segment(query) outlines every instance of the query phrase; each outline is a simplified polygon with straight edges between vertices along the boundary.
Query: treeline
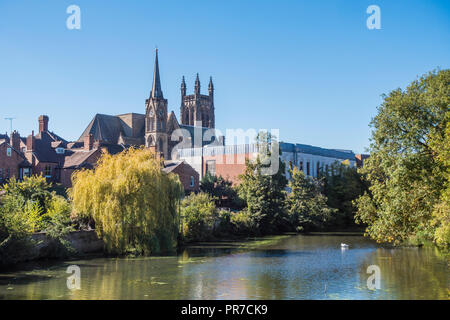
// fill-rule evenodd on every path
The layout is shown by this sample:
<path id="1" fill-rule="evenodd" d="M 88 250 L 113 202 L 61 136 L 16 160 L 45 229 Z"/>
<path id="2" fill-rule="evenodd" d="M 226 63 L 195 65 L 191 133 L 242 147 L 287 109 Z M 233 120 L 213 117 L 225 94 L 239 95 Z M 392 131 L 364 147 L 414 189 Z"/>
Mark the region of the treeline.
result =
<path id="1" fill-rule="evenodd" d="M 188 241 L 201 241 L 209 238 L 245 235 L 246 236 L 257 236 L 287 232 L 304 232 L 326 230 L 342 230 L 355 229 L 354 215 L 356 211 L 353 201 L 361 195 L 367 187 L 355 169 L 349 166 L 349 162 L 335 163 L 317 179 L 306 177 L 303 172 L 294 167 L 288 168 L 290 175 L 289 182 L 285 175 L 286 169 L 284 164 L 279 157 L 277 171 L 268 173 L 268 167 L 264 164 L 273 161 L 271 151 L 278 147 L 276 141 L 269 134 L 258 136 L 257 141 L 265 152 L 260 154 L 252 161 L 247 161 L 245 172 L 239 176 L 239 183 L 236 187 L 222 177 L 218 177 L 206 174 L 200 184 L 201 194 L 192 195 L 183 201 L 181 212 L 184 223 L 183 234 Z M 209 209 L 201 213 L 205 206 Z M 218 209 L 226 206 L 228 210 Z"/>
<path id="2" fill-rule="evenodd" d="M 324 172 L 319 179 L 313 179 L 305 176 L 303 172 L 294 167 L 289 169 L 290 177 L 289 182 L 285 175 L 285 164 L 279 159 L 278 171 L 274 174 L 265 174 L 264 167 L 264 157 L 271 157 L 269 152 L 267 155 L 261 155 L 253 161 L 247 161 L 245 172 L 239 177 L 240 183 L 234 187 L 231 182 L 220 176 L 205 175 L 200 184 L 201 193 L 191 195 L 183 200 L 181 204 L 181 218 L 183 222 L 183 238 L 188 241 L 202 241 L 217 238 L 240 236 L 259 236 L 289 232 L 327 231 L 334 230 L 346 230 L 358 228 L 353 220 L 356 209 L 352 201 L 362 194 L 366 187 L 360 177 L 355 168 L 350 168 L 348 163 L 337 163 L 330 167 L 328 173 Z"/>
<path id="3" fill-rule="evenodd" d="M 289 182 L 285 176 L 285 165 L 280 158 L 276 173 L 267 174 L 267 164 L 274 160 L 270 151 L 260 155 L 255 160 L 248 162 L 237 186 L 223 178 L 207 175 L 201 180 L 201 193 L 183 198 L 182 186 L 177 175 L 163 173 L 161 161 L 149 150 L 132 148 L 117 155 L 103 155 L 94 170 L 78 170 L 73 176 L 73 187 L 67 191 L 67 198 L 48 184 L 43 177 L 26 178 L 20 182 L 13 179 L 0 188 L 0 262 L 14 261 L 14 255 L 30 244 L 31 233 L 45 231 L 54 241 L 54 256 L 65 255 L 71 251 L 64 236 L 73 229 L 93 228 L 105 242 L 107 251 L 114 254 L 150 254 L 173 251 L 181 241 L 200 241 L 222 237 L 266 235 L 292 231 L 305 232 L 320 230 L 347 230 L 364 226 L 366 235 L 380 242 L 421 244 L 430 240 L 447 249 L 450 243 L 450 70 L 439 70 L 430 73 L 411 83 L 405 91 L 397 89 L 385 96 L 376 116 L 371 123 L 373 129 L 369 156 L 360 170 L 349 167 L 348 163 L 336 163 L 317 179 L 307 177 L 295 167 L 289 168 L 290 176 Z M 262 135 L 257 137 L 262 150 L 277 150 L 277 144 L 272 137 Z"/>

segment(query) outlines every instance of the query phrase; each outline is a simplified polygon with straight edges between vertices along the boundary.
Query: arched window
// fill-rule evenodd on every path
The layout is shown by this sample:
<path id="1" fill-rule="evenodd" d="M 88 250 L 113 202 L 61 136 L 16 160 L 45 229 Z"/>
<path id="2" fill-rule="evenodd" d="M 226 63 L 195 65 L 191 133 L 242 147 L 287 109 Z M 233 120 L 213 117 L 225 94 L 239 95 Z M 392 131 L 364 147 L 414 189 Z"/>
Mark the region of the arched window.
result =
<path id="1" fill-rule="evenodd" d="M 190 187 L 194 187 L 195 185 L 195 180 L 193 176 L 191 176 L 190 179 Z"/>
<path id="2" fill-rule="evenodd" d="M 163 140 L 161 137 L 159 140 L 158 146 L 158 150 L 159 152 L 163 152 L 164 151 L 163 148 L 164 145 Z"/>
<path id="3" fill-rule="evenodd" d="M 147 118 L 147 125 L 148 131 L 154 131 L 154 117 L 149 117 L 151 118 Z"/>
<path id="4" fill-rule="evenodd" d="M 153 144 L 153 140 L 152 136 L 148 136 L 147 141 L 147 147 L 151 146 Z"/>

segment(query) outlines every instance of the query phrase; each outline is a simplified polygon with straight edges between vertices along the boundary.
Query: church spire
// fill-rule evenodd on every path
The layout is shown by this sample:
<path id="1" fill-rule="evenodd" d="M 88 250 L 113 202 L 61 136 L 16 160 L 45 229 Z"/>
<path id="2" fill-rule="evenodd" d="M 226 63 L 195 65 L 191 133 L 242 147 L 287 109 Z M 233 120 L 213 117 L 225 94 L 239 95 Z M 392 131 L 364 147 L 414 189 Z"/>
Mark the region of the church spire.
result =
<path id="1" fill-rule="evenodd" d="M 150 97 L 153 98 L 163 98 L 163 94 L 161 88 L 159 71 L 158 58 L 158 50 L 156 47 L 155 52 L 155 64 L 153 78 L 153 82 L 152 89 Z"/>

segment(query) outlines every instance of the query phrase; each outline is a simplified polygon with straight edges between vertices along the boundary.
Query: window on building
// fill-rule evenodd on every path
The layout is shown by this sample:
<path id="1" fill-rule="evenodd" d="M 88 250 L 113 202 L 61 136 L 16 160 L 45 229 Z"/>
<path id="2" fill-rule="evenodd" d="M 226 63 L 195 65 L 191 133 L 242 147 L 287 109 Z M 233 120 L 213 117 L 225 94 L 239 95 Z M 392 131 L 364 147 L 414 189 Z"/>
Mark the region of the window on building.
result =
<path id="1" fill-rule="evenodd" d="M 26 151 L 26 147 L 22 147 L 22 152 L 25 153 Z"/>
<path id="2" fill-rule="evenodd" d="M 288 166 L 289 166 L 289 170 L 292 170 L 293 168 L 292 161 L 289 161 Z"/>
<path id="3" fill-rule="evenodd" d="M 310 164 L 308 161 L 306 165 L 306 170 L 307 172 L 306 173 L 308 177 L 310 174 Z"/>
<path id="4" fill-rule="evenodd" d="M 329 171 L 328 163 L 325 167 L 326 173 L 327 176 Z"/>
<path id="5" fill-rule="evenodd" d="M 190 179 L 190 187 L 194 187 L 195 185 L 195 180 L 193 176 L 191 176 Z"/>
<path id="6" fill-rule="evenodd" d="M 25 177 L 29 177 L 31 176 L 31 172 L 30 168 L 20 168 L 20 179 L 23 179 Z"/>
<path id="7" fill-rule="evenodd" d="M 11 169 L 7 168 L 6 173 L 6 179 L 9 179 L 10 177 L 10 170 Z"/>
<path id="8" fill-rule="evenodd" d="M 316 172 L 318 178 L 320 174 L 320 162 L 317 162 L 317 165 Z"/>
<path id="9" fill-rule="evenodd" d="M 60 147 L 56 148 L 56 153 L 59 154 L 64 154 L 65 153 L 65 149 Z"/>
<path id="10" fill-rule="evenodd" d="M 0 181 L 3 180 L 3 168 L 0 168 Z"/>
<path id="11" fill-rule="evenodd" d="M 45 166 L 44 173 L 45 177 L 47 178 L 51 178 L 52 176 L 52 167 L 48 165 L 49 166 Z"/>
<path id="12" fill-rule="evenodd" d="M 300 171 L 303 171 L 303 161 L 300 161 L 299 163 L 299 167 Z"/>
<path id="13" fill-rule="evenodd" d="M 7 153 L 6 151 L 8 157 L 11 157 L 12 155 L 12 150 L 9 146 L 7 149 Z"/>
<path id="14" fill-rule="evenodd" d="M 215 176 L 216 174 L 216 161 L 214 160 L 207 160 L 206 163 L 206 173 L 208 173 Z"/>

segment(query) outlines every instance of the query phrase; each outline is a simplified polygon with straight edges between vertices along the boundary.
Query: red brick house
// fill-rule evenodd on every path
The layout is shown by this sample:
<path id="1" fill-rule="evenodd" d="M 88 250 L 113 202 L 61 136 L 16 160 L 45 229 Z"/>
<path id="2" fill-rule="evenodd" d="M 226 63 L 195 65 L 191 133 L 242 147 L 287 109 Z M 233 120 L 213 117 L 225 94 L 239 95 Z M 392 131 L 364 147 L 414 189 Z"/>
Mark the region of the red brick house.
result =
<path id="1" fill-rule="evenodd" d="M 184 188 L 186 194 L 193 192 L 197 192 L 199 189 L 199 175 L 196 170 L 184 161 L 164 161 L 164 166 L 163 171 L 167 173 L 173 173 L 178 175 L 181 182 Z"/>
<path id="2" fill-rule="evenodd" d="M 19 149 L 20 145 L 14 143 L 17 143 L 17 140 L 13 140 L 13 145 L 8 142 L 7 139 L 0 139 L 0 184 L 5 182 L 8 179 L 13 177 L 17 179 L 21 179 L 25 175 L 29 175 L 31 168 L 31 164 L 26 160 L 24 156 Z M 13 132 L 12 136 L 18 136 L 17 132 Z"/>

